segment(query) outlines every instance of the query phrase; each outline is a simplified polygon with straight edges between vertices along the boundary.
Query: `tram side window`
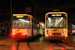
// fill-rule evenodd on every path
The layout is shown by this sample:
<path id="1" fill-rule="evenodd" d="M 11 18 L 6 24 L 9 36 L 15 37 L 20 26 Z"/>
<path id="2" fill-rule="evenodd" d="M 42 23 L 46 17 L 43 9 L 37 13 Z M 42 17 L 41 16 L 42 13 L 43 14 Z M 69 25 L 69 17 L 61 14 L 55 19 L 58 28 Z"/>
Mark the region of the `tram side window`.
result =
<path id="1" fill-rule="evenodd" d="M 38 23 L 36 21 L 32 21 L 32 27 L 34 28 L 38 28 Z"/>

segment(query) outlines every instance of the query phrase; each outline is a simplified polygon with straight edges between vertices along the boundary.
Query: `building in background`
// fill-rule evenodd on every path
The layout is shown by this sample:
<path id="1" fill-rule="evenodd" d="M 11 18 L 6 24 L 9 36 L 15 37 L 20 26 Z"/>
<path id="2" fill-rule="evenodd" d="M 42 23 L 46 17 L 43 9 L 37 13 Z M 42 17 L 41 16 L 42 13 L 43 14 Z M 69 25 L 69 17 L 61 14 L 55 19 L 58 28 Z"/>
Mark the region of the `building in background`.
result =
<path id="1" fill-rule="evenodd" d="M 11 22 L 9 21 L 5 21 L 2 23 L 0 23 L 0 36 L 5 36 L 9 34 L 9 31 L 11 27 Z"/>

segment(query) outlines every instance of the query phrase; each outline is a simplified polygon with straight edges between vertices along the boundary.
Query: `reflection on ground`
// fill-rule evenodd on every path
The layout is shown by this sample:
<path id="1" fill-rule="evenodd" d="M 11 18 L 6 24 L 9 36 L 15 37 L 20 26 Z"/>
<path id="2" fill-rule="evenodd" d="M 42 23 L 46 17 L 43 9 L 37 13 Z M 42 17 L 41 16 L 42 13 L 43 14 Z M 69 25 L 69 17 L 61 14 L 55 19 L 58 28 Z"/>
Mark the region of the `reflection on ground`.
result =
<path id="1" fill-rule="evenodd" d="M 17 49 L 15 45 L 12 45 L 11 50 L 16 50 Z"/>
<path id="2" fill-rule="evenodd" d="M 75 36 L 70 36 L 65 40 L 59 41 L 55 40 L 51 41 L 52 40 L 46 40 L 44 36 L 38 36 L 40 37 L 29 39 L 20 40 L 18 39 L 13 39 L 9 37 L 5 38 L 7 37 L 3 37 L 3 40 L 1 37 L 0 40 L 1 38 L 0 43 L 0 50 L 75 50 Z"/>

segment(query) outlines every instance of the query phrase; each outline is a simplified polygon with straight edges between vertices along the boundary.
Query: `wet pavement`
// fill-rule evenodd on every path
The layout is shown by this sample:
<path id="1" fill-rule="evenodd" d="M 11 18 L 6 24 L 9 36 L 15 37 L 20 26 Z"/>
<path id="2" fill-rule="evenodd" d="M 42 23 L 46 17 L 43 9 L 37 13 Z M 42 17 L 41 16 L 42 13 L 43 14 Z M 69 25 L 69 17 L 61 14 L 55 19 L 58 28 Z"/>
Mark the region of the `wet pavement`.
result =
<path id="1" fill-rule="evenodd" d="M 68 39 L 60 41 L 55 41 L 57 40 L 52 41 L 50 40 L 46 40 L 44 36 L 40 36 L 36 38 L 37 37 L 34 38 L 21 40 L 17 39 L 13 39 L 10 37 L 6 37 L 8 36 L 4 37 L 0 37 L 0 50 L 75 50 L 75 36 L 69 36 Z"/>

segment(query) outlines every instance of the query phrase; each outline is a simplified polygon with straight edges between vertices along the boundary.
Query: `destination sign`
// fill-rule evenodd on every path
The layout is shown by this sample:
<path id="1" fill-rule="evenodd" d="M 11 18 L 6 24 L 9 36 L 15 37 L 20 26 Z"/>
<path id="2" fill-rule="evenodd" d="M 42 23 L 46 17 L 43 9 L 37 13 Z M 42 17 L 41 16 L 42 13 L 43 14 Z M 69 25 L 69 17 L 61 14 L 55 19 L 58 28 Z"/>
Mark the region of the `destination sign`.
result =
<path id="1" fill-rule="evenodd" d="M 52 14 L 52 16 L 61 16 L 61 14 Z"/>
<path id="2" fill-rule="evenodd" d="M 58 17 L 62 17 L 63 16 L 64 18 L 65 14 L 48 14 L 48 17 L 54 17 L 54 16 Z"/>
<path id="3" fill-rule="evenodd" d="M 23 16 L 16 16 L 16 18 L 23 18 Z"/>

